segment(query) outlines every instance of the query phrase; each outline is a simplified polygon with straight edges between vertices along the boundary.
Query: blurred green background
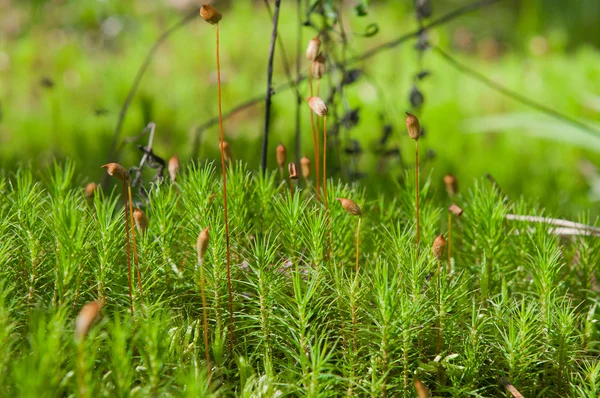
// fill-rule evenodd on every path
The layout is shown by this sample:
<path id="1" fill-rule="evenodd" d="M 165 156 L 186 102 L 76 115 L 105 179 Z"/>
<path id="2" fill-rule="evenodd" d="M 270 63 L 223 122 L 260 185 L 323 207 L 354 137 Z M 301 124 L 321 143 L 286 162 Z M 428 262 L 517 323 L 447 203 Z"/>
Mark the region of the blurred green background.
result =
<path id="1" fill-rule="evenodd" d="M 101 179 L 100 165 L 106 163 L 119 112 L 140 65 L 157 38 L 201 2 L 182 0 L 0 0 L 0 166 L 8 171 L 26 163 L 42 169 L 58 157 L 75 159 L 84 182 Z M 432 75 L 418 86 L 426 99 L 419 115 L 428 132 L 420 142 L 424 172 L 443 195 L 442 175 L 454 172 L 463 190 L 486 173 L 492 174 L 507 194 L 514 198 L 522 196 L 539 203 L 556 215 L 573 217 L 585 211 L 599 216 L 600 182 L 600 136 L 577 129 L 524 106 L 457 71 L 435 52 L 427 51 L 421 63 Z M 596 0 L 504 0 L 429 31 L 430 40 L 463 63 L 508 88 L 600 130 L 600 34 L 600 2 Z M 157 123 L 155 153 L 167 158 L 174 154 L 187 161 L 192 154 L 198 126 L 217 115 L 214 28 L 197 17 L 161 44 L 142 80 L 123 125 L 122 139 L 138 135 L 150 120 Z M 340 157 L 332 157 L 331 170 L 338 170 L 337 177 L 350 180 L 350 171 L 364 173 L 362 183 L 372 191 L 395 192 L 391 182 L 414 164 L 414 147 L 404 128 L 404 111 L 411 109 L 409 98 L 414 75 L 421 69 L 413 40 L 351 66 L 364 70 L 364 76 L 345 90 L 350 108 L 361 108 L 358 126 L 341 132 Z M 263 1 L 237 0 L 213 2 L 225 15 L 220 25 L 224 111 L 265 92 L 271 23 Z M 343 21 L 350 40 L 348 53 L 350 57 L 417 29 L 412 0 L 369 1 L 367 16 L 358 17 L 353 10 L 358 1 L 343 2 Z M 259 104 L 236 114 L 225 122 L 225 133 L 235 156 L 258 168 L 265 105 Z M 291 89 L 274 95 L 269 166 L 275 168 L 274 148 L 281 140 L 294 154 L 295 98 Z M 280 32 L 290 63 L 295 64 L 297 25 L 296 0 L 282 0 Z M 402 158 L 384 161 L 373 149 L 386 123 L 394 128 L 387 148 L 399 147 Z M 218 125 L 201 133 L 199 158 L 218 159 Z M 302 108 L 302 152 L 313 157 L 308 109 Z M 464 0 L 433 1 L 433 19 L 470 2 Z M 128 167 L 138 162 L 140 155 L 133 143 L 124 143 L 121 162 Z M 275 56 L 274 91 L 287 82 L 278 47 Z M 359 157 L 343 154 L 352 139 L 360 142 L 364 153 Z M 302 28 L 302 51 L 315 32 L 311 27 Z M 362 33 L 374 22 L 380 29 L 374 37 L 362 37 Z M 309 95 L 306 82 L 299 86 L 303 96 Z M 302 72 L 308 71 L 309 66 L 302 53 Z M 328 80 L 324 78 L 322 92 L 328 92 Z"/>

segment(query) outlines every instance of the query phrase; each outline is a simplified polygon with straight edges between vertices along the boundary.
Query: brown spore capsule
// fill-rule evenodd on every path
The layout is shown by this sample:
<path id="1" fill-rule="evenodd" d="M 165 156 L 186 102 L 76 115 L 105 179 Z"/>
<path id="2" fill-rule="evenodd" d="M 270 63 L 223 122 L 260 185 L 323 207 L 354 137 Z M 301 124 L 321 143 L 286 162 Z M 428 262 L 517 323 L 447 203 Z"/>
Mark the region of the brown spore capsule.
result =
<path id="1" fill-rule="evenodd" d="M 124 167 L 117 163 L 109 163 L 102 166 L 100 167 L 102 168 L 106 168 L 109 175 L 126 182 L 128 181 L 130 177 L 129 173 Z"/>
<path id="2" fill-rule="evenodd" d="M 173 183 L 175 182 L 180 169 L 180 163 L 178 157 L 175 155 L 169 159 L 168 164 L 168 169 L 171 180 Z"/>
<path id="3" fill-rule="evenodd" d="M 294 180 L 298 179 L 297 169 L 296 164 L 292 162 L 293 163 L 289 163 L 288 168 L 289 175 L 290 179 Z"/>
<path id="4" fill-rule="evenodd" d="M 362 214 L 360 207 L 353 201 L 351 199 L 343 198 L 336 198 L 341 204 L 342 206 L 348 213 L 352 215 L 359 216 L 359 218 Z"/>
<path id="5" fill-rule="evenodd" d="M 410 138 L 416 141 L 417 140 L 419 139 L 421 133 L 421 129 L 420 124 L 418 118 L 414 115 L 407 112 L 406 111 L 406 115 L 407 115 L 405 120 L 408 132 Z"/>
<path id="6" fill-rule="evenodd" d="M 219 143 L 219 148 L 223 150 L 225 156 L 224 156 L 226 161 L 231 161 L 232 159 L 232 154 L 230 146 L 228 142 L 227 141 L 223 141 Z"/>
<path id="7" fill-rule="evenodd" d="M 444 182 L 447 192 L 450 196 L 456 195 L 458 192 L 458 182 L 456 177 L 452 174 L 448 174 L 444 176 Z"/>
<path id="8" fill-rule="evenodd" d="M 201 260 L 203 259 L 208 247 L 210 237 L 209 236 L 209 228 L 211 227 L 206 227 L 199 235 L 197 240 L 197 244 L 196 247 L 199 258 Z"/>
<path id="9" fill-rule="evenodd" d="M 437 261 L 441 259 L 447 242 L 442 233 L 435 238 L 435 239 L 432 246 L 432 252 Z"/>
<path id="10" fill-rule="evenodd" d="M 97 300 L 85 304 L 81 309 L 76 319 L 75 324 L 75 339 L 80 342 L 87 334 L 91 326 L 95 320 L 99 315 L 101 309 L 103 305 L 102 301 Z"/>
<path id="11" fill-rule="evenodd" d="M 282 168 L 284 167 L 286 162 L 287 156 L 287 150 L 285 146 L 281 143 L 277 146 L 276 151 L 276 159 L 279 167 Z"/>
<path id="12" fill-rule="evenodd" d="M 417 395 L 418 398 L 430 398 L 431 394 L 429 390 L 425 385 L 425 384 L 418 379 L 414 378 L 414 384 Z"/>
<path id="13" fill-rule="evenodd" d="M 149 223 L 148 217 L 146 215 L 142 210 L 138 208 L 134 208 L 133 211 L 133 216 L 135 224 L 139 232 L 143 234 L 145 233 L 148 227 Z"/>
<path id="14" fill-rule="evenodd" d="M 200 16 L 207 22 L 214 25 L 219 23 L 219 22 L 222 18 L 222 14 L 214 7 L 213 6 L 208 4 L 205 4 L 201 6 L 200 11 Z"/>
<path id="15" fill-rule="evenodd" d="M 321 42 L 318 36 L 317 36 L 310 40 L 306 50 L 306 58 L 310 61 L 316 60 L 315 59 L 319 53 Z"/>
<path id="16" fill-rule="evenodd" d="M 455 215 L 460 217 L 463 213 L 463 209 L 459 207 L 459 206 L 455 204 L 451 204 L 448 209 L 451 213 L 455 214 Z"/>
<path id="17" fill-rule="evenodd" d="M 97 184 L 93 182 L 89 182 L 84 189 L 84 195 L 89 202 L 93 201 L 94 196 L 97 188 Z"/>
<path id="18" fill-rule="evenodd" d="M 326 60 L 324 56 L 320 53 L 314 60 L 311 64 L 311 72 L 313 77 L 317 79 L 321 79 L 322 78 L 326 71 Z"/>
<path id="19" fill-rule="evenodd" d="M 310 169 L 311 163 L 309 158 L 305 155 L 301 158 L 301 164 L 302 174 L 305 179 L 308 179 L 310 176 Z"/>
<path id="20" fill-rule="evenodd" d="M 316 96 L 312 96 L 314 97 L 309 97 L 307 100 L 309 107 L 319 116 L 323 116 L 327 114 L 328 110 L 328 109 L 324 101 L 320 98 Z"/>

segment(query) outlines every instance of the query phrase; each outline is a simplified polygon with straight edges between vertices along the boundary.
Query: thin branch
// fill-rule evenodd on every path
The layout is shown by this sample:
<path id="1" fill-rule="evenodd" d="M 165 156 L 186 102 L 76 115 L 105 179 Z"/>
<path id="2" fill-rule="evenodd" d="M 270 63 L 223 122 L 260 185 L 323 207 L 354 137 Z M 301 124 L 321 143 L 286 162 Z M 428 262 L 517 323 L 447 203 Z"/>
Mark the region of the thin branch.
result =
<path id="1" fill-rule="evenodd" d="M 555 110 L 532 100 L 493 81 L 466 65 L 458 61 L 436 46 L 431 47 L 444 59 L 455 68 L 459 71 L 481 82 L 490 88 L 506 96 L 523 104 L 558 120 L 571 125 L 595 136 L 600 137 L 600 131 L 578 120 L 566 115 L 562 114 Z"/>
<path id="2" fill-rule="evenodd" d="M 281 0 L 275 0 L 275 9 L 273 18 L 271 38 L 268 60 L 267 81 L 267 89 L 265 99 L 265 119 L 263 137 L 261 159 L 261 168 L 264 174 L 266 173 L 268 152 L 268 139 L 270 123 L 271 101 L 272 93 L 272 86 L 273 64 L 276 40 L 277 40 L 277 29 Z"/>
<path id="3" fill-rule="evenodd" d="M 289 86 L 291 86 L 295 91 L 297 96 L 300 97 L 299 90 L 295 83 L 295 81 L 292 75 L 291 67 L 290 65 L 282 38 L 279 32 L 277 32 L 277 41 L 281 55 L 282 65 L 288 81 Z M 270 6 L 269 0 L 264 0 L 264 3 L 267 9 L 269 16 L 272 21 L 273 18 L 273 14 L 272 10 Z"/>
<path id="4" fill-rule="evenodd" d="M 600 228 L 595 227 L 584 224 L 562 219 L 551 218 L 538 216 L 523 215 L 507 214 L 505 219 L 509 220 L 522 221 L 532 223 L 543 223 L 559 227 L 552 230 L 566 233 L 564 234 L 572 234 L 573 231 L 584 231 L 591 235 L 600 235 Z"/>
<path id="5" fill-rule="evenodd" d="M 113 141 L 112 141 L 107 162 L 116 161 L 118 160 L 118 152 L 117 147 L 123 124 L 129 108 L 136 93 L 141 80 L 153 58 L 154 55 L 159 46 L 171 35 L 199 15 L 199 10 L 195 7 L 194 10 L 187 14 L 174 25 L 161 34 L 154 43 L 139 68 L 120 111 L 116 126 L 114 132 Z M 107 182 L 107 173 L 104 178 L 103 185 Z"/>

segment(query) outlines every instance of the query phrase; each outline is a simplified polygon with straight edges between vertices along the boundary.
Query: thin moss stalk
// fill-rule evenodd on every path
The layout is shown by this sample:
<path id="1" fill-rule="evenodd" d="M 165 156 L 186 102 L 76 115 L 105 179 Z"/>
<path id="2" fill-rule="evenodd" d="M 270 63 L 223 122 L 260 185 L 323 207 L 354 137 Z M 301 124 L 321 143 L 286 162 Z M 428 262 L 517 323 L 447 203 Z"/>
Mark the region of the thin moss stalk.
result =
<path id="1" fill-rule="evenodd" d="M 356 271 L 358 274 L 359 268 L 359 256 L 360 234 L 360 229 L 362 217 L 362 213 L 360 207 L 353 201 L 349 199 L 345 198 L 336 198 L 341 204 L 344 209 L 350 214 L 359 217 L 358 222 L 356 236 L 356 243 L 355 247 L 356 251 Z"/>
<path id="2" fill-rule="evenodd" d="M 453 214 L 459 217 L 463 214 L 463 210 L 456 204 L 452 204 L 448 209 L 448 228 L 447 251 L 447 277 L 449 277 L 451 272 L 451 258 L 452 236 L 452 216 Z"/>
<path id="3" fill-rule="evenodd" d="M 221 79 L 219 47 L 219 22 L 222 18 L 222 14 L 213 7 L 209 5 L 202 5 L 200 12 L 203 19 L 216 27 L 216 58 L 217 76 L 219 125 L 220 137 L 221 166 L 223 186 L 224 210 L 223 209 L 225 227 L 226 243 L 227 284 L 229 300 L 229 350 L 230 356 L 233 352 L 233 300 L 231 280 L 230 238 L 229 233 L 227 198 L 227 180 L 225 160 L 225 142 L 223 125 L 222 106 Z"/>
<path id="4" fill-rule="evenodd" d="M 131 259 L 131 246 L 129 233 L 130 229 L 129 220 L 129 209 L 127 205 L 126 194 L 127 196 L 127 182 L 123 180 L 123 195 L 125 214 L 125 225 L 126 237 L 127 257 L 128 279 L 129 294 L 130 304 L 130 309 L 132 317 L 134 313 L 133 304 L 133 291 L 132 282 Z"/>
<path id="5" fill-rule="evenodd" d="M 133 289 L 132 284 L 131 261 L 131 246 L 129 233 L 130 231 L 129 218 L 129 209 L 127 201 L 128 193 L 128 184 L 130 176 L 127 170 L 122 166 L 116 163 L 111 163 L 101 166 L 101 168 L 106 168 L 108 175 L 112 176 L 121 181 L 122 181 L 123 191 L 123 201 L 125 213 L 125 228 L 127 255 L 128 281 L 130 308 L 131 315 L 133 316 L 134 312 L 133 303 Z"/>
<path id="6" fill-rule="evenodd" d="M 441 233 L 435 238 L 433 245 L 432 250 L 434 258 L 437 264 L 437 296 L 438 318 L 437 339 L 436 354 L 440 354 L 443 344 L 442 308 L 442 269 L 441 265 L 443 254 L 444 249 L 447 243 L 445 239 Z"/>
<path id="7" fill-rule="evenodd" d="M 298 176 L 296 164 L 292 162 L 288 166 L 289 177 L 289 181 L 290 199 L 293 199 L 294 191 L 294 181 L 298 179 Z"/>
<path id="8" fill-rule="evenodd" d="M 420 224 L 419 201 L 419 161 L 418 140 L 421 134 L 421 130 L 419 121 L 416 116 L 406 112 L 406 124 L 409 136 L 409 137 L 415 141 L 415 208 L 416 230 L 416 245 L 418 250 L 420 244 Z"/>
<path id="9" fill-rule="evenodd" d="M 315 181 L 316 197 L 319 198 L 320 194 L 320 180 L 319 182 L 320 174 L 320 150 L 317 137 L 317 133 L 314 118 L 313 112 L 310 112 L 310 118 L 312 133 L 314 154 L 315 164 Z M 312 88 L 311 91 L 312 94 Z"/>
<path id="10" fill-rule="evenodd" d="M 205 279 L 203 262 L 209 241 L 209 227 L 207 227 L 198 235 L 197 246 L 198 264 L 201 294 L 203 310 L 203 335 L 205 354 L 207 366 L 207 375 L 210 385 L 211 379 L 211 364 L 209 346 L 208 326 L 207 307 L 205 291 Z"/>
<path id="11" fill-rule="evenodd" d="M 133 249 L 134 259 L 137 277 L 138 284 L 138 288 L 140 293 L 140 298 L 144 299 L 143 298 L 143 293 L 141 273 L 139 263 L 139 257 L 137 249 L 136 239 L 135 226 L 133 214 L 134 212 L 133 208 L 132 199 L 131 187 L 128 183 L 128 191 L 129 213 L 129 225 L 131 233 L 131 238 L 133 245 Z"/>

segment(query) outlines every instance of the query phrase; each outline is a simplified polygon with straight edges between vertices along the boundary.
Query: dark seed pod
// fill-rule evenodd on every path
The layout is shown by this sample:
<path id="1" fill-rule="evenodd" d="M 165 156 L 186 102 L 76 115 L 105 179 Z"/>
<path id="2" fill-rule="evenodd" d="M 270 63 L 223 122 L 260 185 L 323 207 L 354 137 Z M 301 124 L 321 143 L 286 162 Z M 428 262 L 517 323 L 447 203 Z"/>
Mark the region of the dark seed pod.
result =
<path id="1" fill-rule="evenodd" d="M 410 93 L 410 102 L 413 108 L 419 108 L 423 105 L 424 101 L 424 97 L 423 95 L 417 87 L 418 86 L 414 85 L 413 86 Z"/>
<path id="2" fill-rule="evenodd" d="M 380 146 L 381 145 L 385 145 L 391 136 L 393 132 L 393 128 L 391 124 L 387 124 L 383 126 L 382 135 L 379 141 Z"/>
<path id="3" fill-rule="evenodd" d="M 419 139 L 421 130 L 420 125 L 418 118 L 414 115 L 407 112 L 406 113 L 407 116 L 405 120 L 408 132 L 410 138 L 416 141 L 417 140 Z"/>
<path id="4" fill-rule="evenodd" d="M 342 206 L 348 213 L 352 215 L 358 216 L 360 217 L 362 215 L 360 207 L 353 201 L 349 199 L 345 198 L 336 198 L 336 200 L 340 201 L 340 202 Z"/>
<path id="5" fill-rule="evenodd" d="M 419 72 L 416 76 L 418 80 L 422 80 L 431 75 L 431 72 L 427 70 L 426 70 Z"/>
<path id="6" fill-rule="evenodd" d="M 43 77 L 40 81 L 40 85 L 45 88 L 50 89 L 52 89 L 54 86 L 55 85 L 53 80 L 50 78 L 46 76 L 47 77 Z"/>
<path id="7" fill-rule="evenodd" d="M 442 233 L 435 238 L 432 248 L 432 252 L 436 260 L 440 260 L 442 257 L 446 244 L 446 240 L 443 236 Z"/>
<path id="8" fill-rule="evenodd" d="M 432 8 L 430 0 L 415 0 L 415 7 L 418 20 L 419 19 L 424 19 L 429 18 L 432 14 Z"/>
<path id="9" fill-rule="evenodd" d="M 297 169 L 296 164 L 292 162 L 293 163 L 289 163 L 288 168 L 289 175 L 290 179 L 294 180 L 298 179 Z"/>
<path id="10" fill-rule="evenodd" d="M 200 12 L 200 16 L 207 22 L 214 25 L 219 23 L 219 22 L 222 18 L 222 14 L 214 7 L 211 5 L 205 4 L 201 6 Z"/>
<path id="11" fill-rule="evenodd" d="M 456 195 L 458 192 L 458 182 L 456 177 L 452 174 L 448 174 L 444 176 L 444 183 L 446 187 L 447 193 L 451 196 Z"/>
<path id="12" fill-rule="evenodd" d="M 86 304 L 82 307 L 76 319 L 75 324 L 75 340 L 79 342 L 83 340 L 87 334 L 90 328 L 93 323 L 97 318 L 103 305 L 102 301 L 96 300 L 98 301 L 93 301 Z"/>
<path id="13" fill-rule="evenodd" d="M 458 206 L 459 205 L 453 204 L 451 205 L 450 205 L 448 210 L 455 215 L 460 217 L 463 213 L 463 209 Z"/>
<path id="14" fill-rule="evenodd" d="M 360 119 L 360 108 L 355 108 L 357 109 L 352 109 L 346 112 L 342 120 L 342 123 L 346 129 L 349 129 L 355 126 L 359 123 Z"/>
<path id="15" fill-rule="evenodd" d="M 422 52 L 428 49 L 429 48 L 428 35 L 426 30 L 423 30 L 419 35 L 417 39 L 417 41 L 414 47 L 417 51 L 421 51 Z"/>
<path id="16" fill-rule="evenodd" d="M 384 157 L 400 157 L 400 150 L 398 146 L 396 146 L 387 150 L 383 152 Z"/>
<path id="17" fill-rule="evenodd" d="M 128 181 L 130 177 L 129 173 L 124 167 L 117 163 L 110 163 L 102 166 L 100 167 L 102 168 L 106 168 L 109 175 L 126 182 Z"/>
<path id="18" fill-rule="evenodd" d="M 349 173 L 348 171 L 349 178 L 354 181 L 363 179 L 367 177 L 367 174 L 363 172 L 359 171 L 350 171 Z"/>
<path id="19" fill-rule="evenodd" d="M 362 70 L 358 69 L 351 69 L 345 73 L 342 81 L 342 85 L 348 85 L 352 84 L 358 80 L 362 75 L 363 74 Z"/>
<path id="20" fill-rule="evenodd" d="M 352 139 L 349 144 L 344 150 L 346 154 L 353 156 L 359 155 L 363 152 L 362 148 L 360 144 L 357 140 Z"/>

